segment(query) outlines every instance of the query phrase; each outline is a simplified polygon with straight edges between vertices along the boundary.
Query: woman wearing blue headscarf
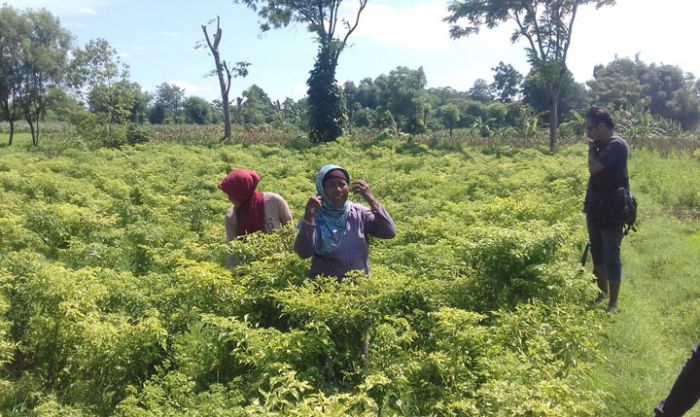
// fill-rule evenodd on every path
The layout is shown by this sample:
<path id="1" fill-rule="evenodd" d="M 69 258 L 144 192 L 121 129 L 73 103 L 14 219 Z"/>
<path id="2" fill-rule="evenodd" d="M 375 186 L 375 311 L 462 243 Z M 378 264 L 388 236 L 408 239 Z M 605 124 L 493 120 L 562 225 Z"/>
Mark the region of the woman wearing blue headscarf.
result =
<path id="1" fill-rule="evenodd" d="M 325 165 L 319 172 L 316 179 L 316 187 L 318 195 L 310 198 L 306 205 L 304 217 L 300 225 L 295 244 L 295 250 L 301 258 L 313 257 L 310 273 L 311 278 L 319 276 L 332 276 L 341 279 L 350 271 L 359 270 L 369 274 L 370 270 L 368 260 L 369 244 L 368 240 L 369 236 L 386 239 L 394 238 L 396 234 L 395 224 L 390 216 L 374 196 L 370 187 L 365 181 L 359 180 L 350 181 L 350 175 L 344 168 L 334 165 Z M 349 188 L 362 196 L 370 208 L 348 200 Z"/>

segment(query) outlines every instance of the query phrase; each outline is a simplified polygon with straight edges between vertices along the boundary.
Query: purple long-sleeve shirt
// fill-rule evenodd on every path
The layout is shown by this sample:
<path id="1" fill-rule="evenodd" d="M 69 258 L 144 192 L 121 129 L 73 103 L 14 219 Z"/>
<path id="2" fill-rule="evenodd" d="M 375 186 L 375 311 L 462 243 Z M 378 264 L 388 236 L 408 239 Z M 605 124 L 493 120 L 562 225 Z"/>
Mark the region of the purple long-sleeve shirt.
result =
<path id="1" fill-rule="evenodd" d="M 359 204 L 349 201 L 350 207 L 347 220 L 345 237 L 336 250 L 331 253 L 321 255 L 314 253 L 314 247 L 316 240 L 316 226 L 304 220 L 301 222 L 294 246 L 296 253 L 302 258 L 312 257 L 312 262 L 310 272 L 312 278 L 319 276 L 332 276 L 341 278 L 353 270 L 359 270 L 369 274 L 370 270 L 368 258 L 369 250 L 368 236 L 373 236 L 378 238 L 387 239 L 395 237 L 396 233 L 396 228 L 392 218 L 380 204 L 378 211 L 371 210 Z"/>

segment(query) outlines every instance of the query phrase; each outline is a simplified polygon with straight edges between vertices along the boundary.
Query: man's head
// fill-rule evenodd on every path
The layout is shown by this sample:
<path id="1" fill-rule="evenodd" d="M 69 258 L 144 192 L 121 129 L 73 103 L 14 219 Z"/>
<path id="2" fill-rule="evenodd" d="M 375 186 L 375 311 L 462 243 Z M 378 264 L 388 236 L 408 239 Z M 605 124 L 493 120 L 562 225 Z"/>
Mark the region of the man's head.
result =
<path id="1" fill-rule="evenodd" d="M 612 114 L 604 108 L 592 106 L 585 114 L 586 124 L 586 129 L 589 137 L 595 141 L 600 142 L 605 142 L 611 138 L 616 125 Z"/>

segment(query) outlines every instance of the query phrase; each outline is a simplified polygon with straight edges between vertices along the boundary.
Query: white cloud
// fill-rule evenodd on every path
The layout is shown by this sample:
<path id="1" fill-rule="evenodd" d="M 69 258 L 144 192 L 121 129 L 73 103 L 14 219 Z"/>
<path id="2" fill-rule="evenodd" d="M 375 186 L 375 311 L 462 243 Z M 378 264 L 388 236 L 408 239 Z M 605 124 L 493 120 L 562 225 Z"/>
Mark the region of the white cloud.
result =
<path id="1" fill-rule="evenodd" d="M 700 26 L 697 22 L 697 18 L 700 14 L 700 2 L 693 0 L 674 0 L 667 3 L 650 0 L 619 0 L 615 6 L 605 7 L 598 10 L 592 7 L 582 8 L 575 24 L 572 44 L 568 62 L 576 78 L 581 81 L 592 79 L 593 65 L 610 63 L 616 56 L 634 58 L 635 53 L 640 53 L 640 59 L 647 63 L 661 63 L 680 66 L 684 70 L 700 75 L 700 59 L 698 54 L 690 52 L 691 44 L 700 37 Z"/>
<path id="2" fill-rule="evenodd" d="M 94 15 L 99 14 L 93 9 L 85 7 L 82 7 L 77 10 L 78 15 L 79 14 L 83 14 Z"/>
<path id="3" fill-rule="evenodd" d="M 2 0 L 2 3 L 6 3 L 10 6 L 22 9 L 36 9 L 45 8 L 54 14 L 60 16 L 71 16 L 80 14 L 89 15 L 93 15 L 97 14 L 96 7 L 102 7 L 110 0 Z"/>
<path id="4" fill-rule="evenodd" d="M 441 0 L 432 0 L 409 6 L 393 6 L 369 3 L 361 15 L 359 24 L 351 38 L 365 38 L 383 45 L 394 46 L 416 51 L 439 51 L 449 49 L 452 42 L 449 36 L 449 25 L 441 20 L 447 15 L 446 3 Z M 345 13 L 347 21 L 354 22 L 356 13 L 356 9 L 346 9 Z"/>
<path id="5" fill-rule="evenodd" d="M 215 84 L 210 84 L 204 85 L 192 83 L 182 80 L 173 80 L 168 83 L 173 84 L 183 89 L 187 96 L 195 95 L 200 96 L 206 99 L 210 100 L 213 98 L 217 98 L 219 94 L 219 90 Z"/>
<path id="6" fill-rule="evenodd" d="M 291 97 L 295 99 L 300 99 L 306 95 L 308 90 L 308 86 L 304 83 L 299 83 L 294 85 L 294 92 L 296 96 Z"/>
<path id="7" fill-rule="evenodd" d="M 175 32 L 161 32 L 162 35 L 168 37 L 179 37 L 179 34 Z"/>

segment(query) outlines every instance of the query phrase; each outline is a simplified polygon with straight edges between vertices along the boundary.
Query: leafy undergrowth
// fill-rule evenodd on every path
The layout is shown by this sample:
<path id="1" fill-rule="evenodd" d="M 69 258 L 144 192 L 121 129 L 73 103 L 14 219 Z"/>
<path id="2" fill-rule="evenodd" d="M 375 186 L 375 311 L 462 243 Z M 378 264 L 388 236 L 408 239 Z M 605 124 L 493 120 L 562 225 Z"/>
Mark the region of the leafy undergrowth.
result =
<path id="1" fill-rule="evenodd" d="M 598 342 L 607 317 L 589 301 L 596 295 L 590 274 L 576 264 L 586 238 L 579 206 L 585 189 L 585 149 L 568 148 L 554 158 L 536 150 L 501 150 L 493 154 L 468 149 L 438 150 L 408 140 L 358 144 L 343 140 L 310 149 L 248 145 L 206 147 L 152 144 L 119 150 L 65 150 L 58 156 L 7 148 L 0 151 L 0 412 L 6 416 L 425 416 L 590 416 L 605 413 L 605 392 L 589 384 L 592 367 L 604 359 Z M 399 234 L 393 241 L 371 241 L 372 277 L 356 276 L 341 282 L 307 279 L 309 264 L 293 254 L 294 227 L 226 245 L 222 218 L 229 204 L 215 185 L 233 167 L 255 168 L 264 177 L 258 189 L 283 194 L 298 220 L 308 197 L 314 194 L 314 172 L 326 162 L 346 166 L 354 177 L 367 179 L 396 222 Z M 228 252 L 237 254 L 244 262 L 230 272 L 223 265 Z M 363 340 L 369 343 L 369 357 L 360 355 Z M 643 191 L 655 196 L 653 184 Z"/>

